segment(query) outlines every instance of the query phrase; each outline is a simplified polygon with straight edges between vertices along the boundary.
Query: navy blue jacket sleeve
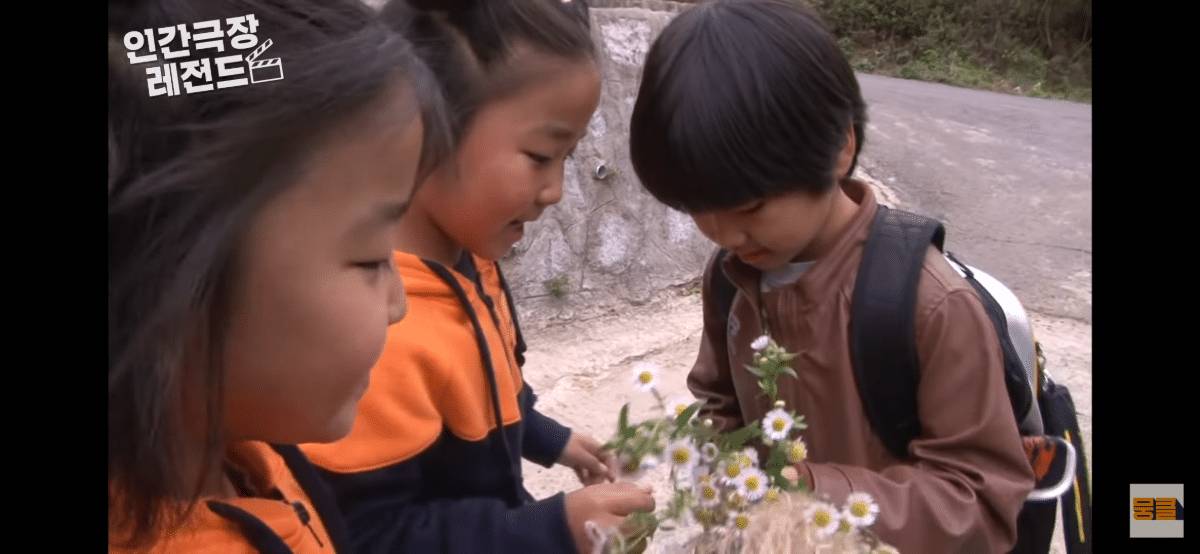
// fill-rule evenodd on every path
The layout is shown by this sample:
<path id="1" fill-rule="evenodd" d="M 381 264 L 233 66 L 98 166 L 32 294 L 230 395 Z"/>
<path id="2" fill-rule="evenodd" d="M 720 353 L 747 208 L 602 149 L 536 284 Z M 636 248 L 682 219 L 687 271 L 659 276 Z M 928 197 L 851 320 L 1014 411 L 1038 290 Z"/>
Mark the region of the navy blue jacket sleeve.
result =
<path id="1" fill-rule="evenodd" d="M 523 456 L 530 461 L 546 467 L 552 467 L 561 456 L 572 433 L 571 429 L 561 424 L 536 410 L 536 396 L 526 383 L 527 394 L 524 412 L 525 428 L 522 444 Z"/>
<path id="2" fill-rule="evenodd" d="M 352 474 L 338 474 L 321 470 L 323 476 L 337 494 L 355 553 L 503 553 L 526 554 L 537 552 L 572 552 L 576 550 L 567 524 L 563 492 L 539 501 L 513 507 L 507 506 L 501 499 L 488 497 L 438 498 L 421 498 L 421 461 L 412 460 L 378 470 Z"/>

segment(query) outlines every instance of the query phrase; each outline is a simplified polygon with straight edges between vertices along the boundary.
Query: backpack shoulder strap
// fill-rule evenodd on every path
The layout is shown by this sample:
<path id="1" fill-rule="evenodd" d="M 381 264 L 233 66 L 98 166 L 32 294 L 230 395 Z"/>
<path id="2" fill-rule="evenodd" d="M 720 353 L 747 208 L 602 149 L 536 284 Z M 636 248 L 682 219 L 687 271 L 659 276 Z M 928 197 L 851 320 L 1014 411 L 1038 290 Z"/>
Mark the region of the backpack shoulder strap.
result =
<path id="1" fill-rule="evenodd" d="M 915 341 L 915 310 L 917 287 L 927 250 L 930 244 L 942 250 L 945 234 L 944 227 L 938 221 L 879 205 L 866 242 L 852 297 L 850 332 L 850 352 L 860 395 L 869 421 L 890 452 L 898 458 L 907 458 L 908 443 L 921 433 L 916 400 L 919 372 L 919 362 Z"/>

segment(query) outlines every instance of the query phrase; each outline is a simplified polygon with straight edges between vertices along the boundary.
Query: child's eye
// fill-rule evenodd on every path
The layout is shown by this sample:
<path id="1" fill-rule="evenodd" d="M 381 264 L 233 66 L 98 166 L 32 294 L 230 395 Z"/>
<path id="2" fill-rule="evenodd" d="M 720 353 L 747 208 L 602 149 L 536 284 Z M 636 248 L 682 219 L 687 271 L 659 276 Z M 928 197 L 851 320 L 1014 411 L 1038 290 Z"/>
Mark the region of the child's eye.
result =
<path id="1" fill-rule="evenodd" d="M 766 203 L 760 200 L 753 203 L 739 210 L 740 213 L 747 214 L 753 213 L 757 211 Z"/>
<path id="2" fill-rule="evenodd" d="M 383 273 L 391 270 L 390 259 L 378 259 L 380 260 L 375 260 L 359 262 L 352 264 L 356 267 L 374 273 Z"/>
<path id="3" fill-rule="evenodd" d="M 525 155 L 539 165 L 543 165 L 548 163 L 552 160 L 550 157 L 527 151 Z"/>

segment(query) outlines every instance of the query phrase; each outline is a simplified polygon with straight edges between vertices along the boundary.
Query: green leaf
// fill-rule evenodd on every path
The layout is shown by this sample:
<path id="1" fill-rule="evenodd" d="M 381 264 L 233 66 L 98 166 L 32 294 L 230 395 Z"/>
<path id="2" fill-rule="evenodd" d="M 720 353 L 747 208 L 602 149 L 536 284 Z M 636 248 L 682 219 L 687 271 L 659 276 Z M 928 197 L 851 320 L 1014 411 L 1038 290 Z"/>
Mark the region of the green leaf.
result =
<path id="1" fill-rule="evenodd" d="M 620 541 L 620 552 L 627 554 L 639 554 L 644 552 L 648 546 L 650 541 L 657 530 L 657 521 L 655 521 L 654 526 L 647 529 L 641 528 L 637 528 L 626 538 Z"/>
<path id="2" fill-rule="evenodd" d="M 808 426 L 803 415 L 796 415 L 793 411 L 792 414 L 794 422 L 793 430 L 803 430 L 808 428 Z"/>
<path id="3" fill-rule="evenodd" d="M 678 519 L 683 513 L 687 506 L 687 493 L 683 490 L 679 490 L 677 489 L 666 511 L 666 519 Z"/>
<path id="4" fill-rule="evenodd" d="M 704 404 L 704 401 L 697 401 L 685 409 L 680 415 L 676 417 L 675 422 L 676 427 L 681 427 L 685 426 Z"/>
<path id="5" fill-rule="evenodd" d="M 760 387 L 768 396 L 773 403 L 777 395 L 778 391 L 777 386 L 774 380 L 766 380 L 760 383 Z"/>
<path id="6" fill-rule="evenodd" d="M 726 451 L 737 450 L 741 448 L 745 443 L 761 434 L 761 430 L 757 422 L 755 422 L 723 436 L 719 437 L 721 449 Z"/>
<path id="7" fill-rule="evenodd" d="M 623 436 L 633 437 L 634 431 L 628 424 L 628 418 L 629 404 L 625 403 L 622 407 L 619 413 L 618 422 L 618 433 Z"/>
<path id="8" fill-rule="evenodd" d="M 698 445 L 701 445 L 706 442 L 712 441 L 720 434 L 713 428 L 706 427 L 702 425 L 697 425 L 689 429 L 690 435 L 694 438 Z"/>
<path id="9" fill-rule="evenodd" d="M 788 375 L 789 375 L 794 378 L 798 378 L 798 374 L 795 371 L 795 370 L 790 367 L 784 366 L 782 372 Z"/>
<path id="10" fill-rule="evenodd" d="M 785 468 L 787 461 L 787 455 L 783 446 L 788 441 L 777 441 L 772 447 L 767 459 L 766 468 L 774 468 L 778 471 L 781 471 L 784 466 Z"/>
<path id="11" fill-rule="evenodd" d="M 631 538 L 641 536 L 638 538 L 650 539 L 655 533 L 659 524 L 657 517 L 652 512 L 635 512 L 629 516 L 629 524 L 634 530 Z"/>
<path id="12" fill-rule="evenodd" d="M 768 475 L 770 482 L 773 486 L 778 486 L 782 488 L 786 480 L 781 473 L 782 467 L 773 467 L 769 466 L 764 468 L 764 472 Z"/>
<path id="13" fill-rule="evenodd" d="M 800 356 L 797 354 L 784 352 L 780 354 L 779 359 L 785 362 L 793 360 Z"/>
<path id="14" fill-rule="evenodd" d="M 764 371 L 755 366 L 749 365 L 744 366 L 749 372 L 758 377 L 764 377 L 765 375 Z"/>

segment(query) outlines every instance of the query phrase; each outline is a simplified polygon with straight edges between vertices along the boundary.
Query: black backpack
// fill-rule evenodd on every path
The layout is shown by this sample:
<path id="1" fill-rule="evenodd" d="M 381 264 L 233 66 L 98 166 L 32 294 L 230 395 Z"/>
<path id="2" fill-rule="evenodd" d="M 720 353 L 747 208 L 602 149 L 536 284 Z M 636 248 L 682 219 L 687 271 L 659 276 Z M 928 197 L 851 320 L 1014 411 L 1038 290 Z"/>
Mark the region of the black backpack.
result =
<path id="1" fill-rule="evenodd" d="M 1003 353 L 1006 388 L 1028 457 L 1039 479 L 1018 518 L 1018 541 L 1013 553 L 1048 553 L 1055 525 L 1056 505 L 1061 498 L 1065 540 L 1069 554 L 1091 553 L 1091 511 L 1090 488 L 1076 410 L 1068 388 L 1053 381 L 1045 370 L 1040 345 L 1034 339 L 1028 318 L 1016 296 L 999 281 L 945 253 L 948 262 L 976 289 L 999 336 Z M 849 348 L 858 386 L 868 420 L 889 451 L 899 459 L 908 458 L 908 443 L 921 433 L 917 409 L 918 360 L 914 326 L 917 286 L 929 244 L 943 252 L 945 232 L 941 222 L 880 205 L 864 248 L 852 299 Z M 727 320 L 737 290 L 721 270 L 721 263 L 728 253 L 722 249 L 711 261 L 711 301 Z"/>

